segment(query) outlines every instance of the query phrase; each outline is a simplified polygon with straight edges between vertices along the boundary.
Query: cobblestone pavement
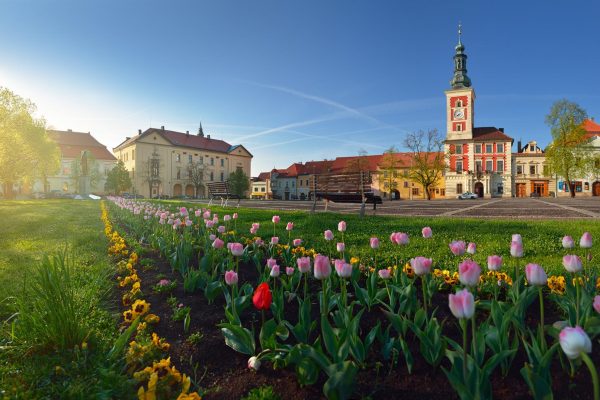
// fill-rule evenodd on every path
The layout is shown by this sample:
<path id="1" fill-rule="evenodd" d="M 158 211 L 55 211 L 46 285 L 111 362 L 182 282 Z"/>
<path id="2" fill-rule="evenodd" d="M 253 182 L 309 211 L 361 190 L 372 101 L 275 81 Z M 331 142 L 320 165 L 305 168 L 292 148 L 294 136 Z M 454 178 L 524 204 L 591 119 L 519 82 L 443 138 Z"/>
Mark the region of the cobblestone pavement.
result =
<path id="1" fill-rule="evenodd" d="M 373 205 L 366 204 L 365 214 L 369 215 L 428 216 L 459 217 L 492 218 L 560 219 L 565 218 L 600 218 L 600 197 L 582 197 L 573 199 L 567 198 L 516 198 L 494 199 L 458 200 L 434 200 L 430 201 L 418 200 L 386 201 L 373 210 Z M 240 207 L 280 210 L 299 210 L 310 211 L 314 204 L 309 201 L 253 200 L 240 200 Z M 359 213 L 361 204 L 330 203 L 326 206 L 329 211 L 344 213 Z M 325 212 L 325 202 L 316 202 L 316 212 Z M 233 206 L 237 205 L 237 200 L 229 201 L 228 205 Z M 219 205 L 221 201 L 216 201 L 212 203 Z"/>

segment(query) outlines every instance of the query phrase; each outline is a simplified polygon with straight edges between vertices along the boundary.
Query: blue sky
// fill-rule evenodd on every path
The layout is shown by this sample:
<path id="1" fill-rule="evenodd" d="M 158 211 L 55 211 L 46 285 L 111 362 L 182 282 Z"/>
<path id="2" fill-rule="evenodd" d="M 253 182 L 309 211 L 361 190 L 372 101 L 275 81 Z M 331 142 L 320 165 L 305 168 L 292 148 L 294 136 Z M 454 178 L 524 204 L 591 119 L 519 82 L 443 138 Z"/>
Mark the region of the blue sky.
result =
<path id="1" fill-rule="evenodd" d="M 544 118 L 553 102 L 564 97 L 581 105 L 590 115 L 600 119 L 600 2 L 592 1 L 553 2 L 549 1 L 282 1 L 62 1 L 0 0 L 0 84 L 37 103 L 39 112 L 53 128 L 89 131 L 110 149 L 139 130 L 164 125 L 167 129 L 197 131 L 199 120 L 212 137 L 243 144 L 254 154 L 253 175 L 273 167 L 285 168 L 292 162 L 315 160 L 359 153 L 378 154 L 393 144 L 400 148 L 406 132 L 436 128 L 445 133 L 445 96 L 453 70 L 452 56 L 457 39 L 456 24 L 461 20 L 470 74 L 476 94 L 475 125 L 501 127 L 516 140 L 536 139 L 544 147 L 551 139 Z"/>

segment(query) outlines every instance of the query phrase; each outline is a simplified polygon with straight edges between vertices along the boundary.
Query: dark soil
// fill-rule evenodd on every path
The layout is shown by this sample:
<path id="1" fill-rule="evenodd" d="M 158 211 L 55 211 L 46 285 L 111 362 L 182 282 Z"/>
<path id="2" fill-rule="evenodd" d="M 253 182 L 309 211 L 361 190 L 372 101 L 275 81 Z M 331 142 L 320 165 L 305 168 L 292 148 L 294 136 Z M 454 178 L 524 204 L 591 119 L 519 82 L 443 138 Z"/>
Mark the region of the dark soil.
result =
<path id="1" fill-rule="evenodd" d="M 292 369 L 273 369 L 269 363 L 264 363 L 258 372 L 246 368 L 248 356 L 238 353 L 226 346 L 221 331 L 215 324 L 225 322 L 223 297 L 219 296 L 213 304 L 209 304 L 202 293 L 184 294 L 181 277 L 177 272 L 172 273 L 170 265 L 159 257 L 157 252 L 148 250 L 141 258 L 152 258 L 155 262 L 155 267 L 146 271 L 138 265 L 144 296 L 151 305 L 151 312 L 160 316 L 160 323 L 155 326 L 155 332 L 166 339 L 171 345 L 170 353 L 171 359 L 179 370 L 191 376 L 201 389 L 204 399 L 238 399 L 246 395 L 253 388 L 269 385 L 284 399 L 323 399 L 322 385 L 325 380 L 324 375 L 314 386 L 300 387 Z M 449 400 L 458 398 L 441 369 L 433 369 L 419 354 L 419 342 L 409 334 L 409 345 L 415 359 L 412 375 L 408 371 L 402 355 L 394 365 L 382 359 L 378 342 L 371 348 L 367 368 L 358 372 L 353 399 L 440 399 Z M 585 367 L 579 368 L 573 382 L 561 367 L 557 356 L 552 364 L 553 390 L 556 399 L 592 399 L 592 386 L 589 374 Z M 522 349 L 514 361 L 507 377 L 502 377 L 499 366 L 495 371 L 492 380 L 494 398 L 515 400 L 532 398 L 519 371 L 527 357 Z M 191 322 L 188 334 L 184 333 L 183 322 L 173 322 L 172 310 L 166 301 L 168 294 L 155 294 L 151 287 L 164 277 L 178 281 L 178 286 L 172 293 L 180 303 L 191 307 Z M 438 293 L 433 300 L 433 306 L 438 307 L 437 316 L 440 320 L 446 319 L 443 333 L 460 342 L 460 331 L 447 306 L 447 293 Z M 366 331 L 380 320 L 387 326 L 387 319 L 379 309 L 372 309 L 371 313 L 366 313 L 361 321 L 361 326 Z M 257 332 L 260 327 L 260 314 L 253 310 L 246 310 L 243 316 L 243 325 L 249 328 L 254 324 Z M 240 265 L 240 277 L 240 282 L 256 281 L 257 272 L 253 265 Z M 539 320 L 537 313 L 539 307 L 537 300 L 529 307 L 528 325 L 534 327 Z M 293 302 L 286 304 L 285 315 L 288 320 L 297 321 L 297 305 Z M 201 332 L 202 338 L 196 346 L 185 340 L 190 333 Z M 546 323 L 560 319 L 558 312 L 547 307 Z M 593 358 L 596 365 L 600 366 L 600 353 L 596 342 Z M 450 363 L 446 358 L 441 365 L 449 369 Z"/>

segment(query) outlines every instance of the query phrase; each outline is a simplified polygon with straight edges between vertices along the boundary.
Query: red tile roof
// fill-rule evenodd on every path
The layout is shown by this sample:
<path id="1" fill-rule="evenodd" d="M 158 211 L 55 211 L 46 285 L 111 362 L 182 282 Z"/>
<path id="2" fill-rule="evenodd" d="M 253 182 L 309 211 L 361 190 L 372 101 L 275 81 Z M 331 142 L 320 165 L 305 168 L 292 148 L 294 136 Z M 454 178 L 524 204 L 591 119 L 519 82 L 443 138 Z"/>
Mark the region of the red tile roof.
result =
<path id="1" fill-rule="evenodd" d="M 496 141 L 500 140 L 505 141 L 513 141 L 513 139 L 500 130 L 494 127 L 478 127 L 473 129 L 473 141 Z"/>
<path id="2" fill-rule="evenodd" d="M 600 125 L 594 121 L 590 119 L 588 119 L 583 122 L 583 129 L 587 131 L 585 135 L 586 138 L 590 138 L 596 136 L 600 136 Z"/>
<path id="3" fill-rule="evenodd" d="M 48 130 L 49 137 L 57 143 L 61 151 L 62 157 L 67 158 L 79 158 L 84 150 L 90 151 L 93 156 L 96 160 L 101 160 L 116 161 L 115 156 L 103 145 L 99 142 L 89 133 L 66 131 Z"/>
<path id="4" fill-rule="evenodd" d="M 258 175 L 257 179 L 261 181 L 267 181 L 265 180 L 270 179 L 271 173 L 269 172 L 262 172 Z"/>

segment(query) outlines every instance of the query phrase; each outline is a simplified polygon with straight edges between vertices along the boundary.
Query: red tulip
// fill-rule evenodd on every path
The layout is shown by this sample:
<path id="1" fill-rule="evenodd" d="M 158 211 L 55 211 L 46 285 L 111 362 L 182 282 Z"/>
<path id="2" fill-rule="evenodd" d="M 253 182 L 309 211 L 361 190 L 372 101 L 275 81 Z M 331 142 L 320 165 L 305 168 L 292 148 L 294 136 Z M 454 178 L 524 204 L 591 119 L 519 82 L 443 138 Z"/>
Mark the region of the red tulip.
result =
<path id="1" fill-rule="evenodd" d="M 259 310 L 268 310 L 272 302 L 272 294 L 269 287 L 266 282 L 260 284 L 255 290 L 252 298 L 254 306 Z"/>

